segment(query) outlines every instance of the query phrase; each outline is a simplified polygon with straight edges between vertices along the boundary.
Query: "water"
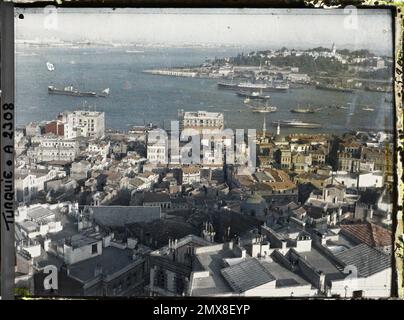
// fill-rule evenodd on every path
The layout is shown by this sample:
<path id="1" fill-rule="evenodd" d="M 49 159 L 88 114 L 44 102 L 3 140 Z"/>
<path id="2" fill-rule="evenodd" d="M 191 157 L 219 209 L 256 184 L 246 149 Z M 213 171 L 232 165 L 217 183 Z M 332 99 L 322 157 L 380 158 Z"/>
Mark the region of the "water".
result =
<path id="1" fill-rule="evenodd" d="M 226 128 L 261 129 L 265 116 L 268 130 L 275 131 L 272 121 L 297 119 L 324 124 L 322 129 L 309 129 L 281 128 L 282 133 L 301 132 L 324 132 L 341 133 L 350 129 L 369 128 L 380 130 L 393 128 L 393 104 L 384 101 L 386 96 L 391 100 L 391 94 L 362 91 L 347 93 L 319 90 L 314 88 L 292 89 L 285 93 L 279 92 L 271 92 L 271 104 L 278 108 L 278 112 L 267 114 L 252 113 L 244 103 L 243 99 L 230 90 L 219 90 L 215 79 L 194 79 L 152 75 L 141 73 L 146 69 L 200 64 L 207 59 L 236 55 L 239 51 L 235 48 L 218 49 L 162 48 L 135 48 L 144 52 L 127 52 L 125 48 L 86 47 L 78 48 L 37 48 L 21 46 L 17 48 L 16 61 L 16 125 L 23 125 L 31 121 L 53 120 L 63 110 L 75 110 L 84 107 L 106 112 L 106 127 L 115 129 L 126 130 L 132 125 L 139 125 L 150 122 L 169 128 L 169 120 L 177 120 L 178 109 L 189 111 L 203 110 L 224 112 Z M 101 91 L 109 86 L 111 95 L 106 98 L 77 97 L 48 94 L 47 88 L 50 84 L 59 87 L 72 85 L 82 90 Z M 289 110 L 298 106 L 306 106 L 309 104 L 313 107 L 325 107 L 316 114 L 292 114 Z M 51 72 L 45 67 L 48 61 L 54 64 L 55 70 Z M 327 108 L 331 105 L 345 106 L 349 109 Z M 373 112 L 361 110 L 366 106 L 374 108 Z"/>

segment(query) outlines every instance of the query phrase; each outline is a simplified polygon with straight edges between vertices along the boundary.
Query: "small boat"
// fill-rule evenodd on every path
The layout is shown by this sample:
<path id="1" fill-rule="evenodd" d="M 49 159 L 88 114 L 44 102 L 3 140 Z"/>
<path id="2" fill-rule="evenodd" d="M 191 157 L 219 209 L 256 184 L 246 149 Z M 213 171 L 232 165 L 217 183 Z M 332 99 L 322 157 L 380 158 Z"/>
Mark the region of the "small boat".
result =
<path id="1" fill-rule="evenodd" d="M 237 95 L 244 97 L 246 97 L 252 99 L 270 99 L 270 95 L 266 95 L 262 93 L 262 89 L 261 91 L 247 91 L 239 90 L 241 91 L 237 91 Z"/>
<path id="2" fill-rule="evenodd" d="M 268 113 L 275 112 L 277 111 L 277 107 L 271 106 L 266 106 L 264 107 L 254 107 L 251 109 L 253 113 Z"/>
<path id="3" fill-rule="evenodd" d="M 285 120 L 283 121 L 274 121 L 273 124 L 285 127 L 289 127 L 302 128 L 312 129 L 321 128 L 322 126 L 321 124 L 308 122 L 304 122 L 300 120 Z"/>
<path id="4" fill-rule="evenodd" d="M 103 90 L 102 89 L 101 93 L 98 94 L 99 97 L 106 97 L 108 96 L 110 92 L 110 88 L 107 88 Z"/>
<path id="5" fill-rule="evenodd" d="M 336 106 L 337 109 L 349 109 L 345 106 Z"/>
<path id="6" fill-rule="evenodd" d="M 290 112 L 293 113 L 299 113 L 310 114 L 315 113 L 315 109 L 311 108 L 296 108 L 294 109 L 290 109 Z"/>
<path id="7" fill-rule="evenodd" d="M 46 64 L 48 71 L 54 71 L 55 69 L 54 65 L 52 63 L 48 62 Z"/>
<path id="8" fill-rule="evenodd" d="M 124 52 L 129 53 L 144 53 L 144 51 L 140 50 L 127 50 Z"/>
<path id="9" fill-rule="evenodd" d="M 368 111 L 373 112 L 374 110 L 374 109 L 369 107 L 365 107 L 361 109 L 364 111 Z"/>
<path id="10" fill-rule="evenodd" d="M 327 90 L 332 91 L 344 92 L 348 93 L 352 93 L 355 91 L 352 89 L 343 87 L 335 85 L 322 85 L 318 84 L 314 87 L 317 89 Z"/>
<path id="11" fill-rule="evenodd" d="M 226 89 L 237 89 L 238 87 L 238 83 L 236 83 L 232 81 L 221 81 L 217 83 L 217 85 L 219 88 Z"/>

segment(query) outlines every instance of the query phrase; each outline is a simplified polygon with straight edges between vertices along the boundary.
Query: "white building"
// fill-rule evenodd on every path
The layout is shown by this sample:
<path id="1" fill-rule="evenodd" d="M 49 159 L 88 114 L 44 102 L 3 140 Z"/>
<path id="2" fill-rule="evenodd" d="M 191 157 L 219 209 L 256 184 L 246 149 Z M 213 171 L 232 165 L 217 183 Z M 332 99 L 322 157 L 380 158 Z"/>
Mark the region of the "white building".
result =
<path id="1" fill-rule="evenodd" d="M 16 212 L 16 222 L 20 229 L 22 235 L 27 239 L 34 239 L 39 236 L 45 237 L 46 235 L 59 232 L 64 229 L 59 217 L 60 213 L 67 209 L 68 204 L 66 203 L 53 204 L 55 205 L 45 204 L 37 204 L 30 206 L 23 206 L 18 208 Z"/>
<path id="2" fill-rule="evenodd" d="M 68 265 L 72 264 L 92 258 L 96 256 L 102 255 L 103 243 L 105 241 L 111 241 L 108 239 L 104 239 L 101 237 L 88 237 L 84 235 L 80 234 L 75 234 L 70 238 L 66 240 L 63 246 L 63 256 L 64 260 Z"/>
<path id="3" fill-rule="evenodd" d="M 200 132 L 203 130 L 224 130 L 224 113 L 202 111 L 192 112 L 185 112 L 181 111 L 179 114 L 180 126 L 180 130 L 189 129 L 194 129 Z"/>
<path id="4" fill-rule="evenodd" d="M 110 144 L 109 140 L 108 142 L 100 140 L 93 140 L 89 142 L 86 152 L 91 155 L 101 155 L 103 159 L 106 159 L 109 154 L 110 150 Z"/>
<path id="5" fill-rule="evenodd" d="M 155 137 L 151 137 L 149 136 L 147 140 L 147 158 L 149 162 L 156 164 L 168 164 L 168 139 L 165 137 Z"/>
<path id="6" fill-rule="evenodd" d="M 40 191 L 44 190 L 45 186 L 45 182 L 52 180 L 56 178 L 61 178 L 66 176 L 66 172 L 58 170 L 52 169 L 50 170 L 18 170 L 16 173 L 15 185 L 16 191 L 16 198 L 18 202 L 25 203 L 29 201 Z"/>
<path id="7" fill-rule="evenodd" d="M 105 132 L 105 113 L 103 112 L 78 110 L 73 112 L 65 112 L 60 115 L 60 118 L 64 124 L 64 138 L 69 139 L 79 137 L 85 137 L 100 138 L 104 136 Z"/>
<path id="8" fill-rule="evenodd" d="M 33 160 L 33 162 L 62 161 L 73 161 L 78 156 L 79 152 L 79 145 L 78 141 L 56 137 L 48 137 L 40 140 L 39 146 L 29 150 L 28 154 L 29 158 Z"/>
<path id="9" fill-rule="evenodd" d="M 382 188 L 384 180 L 383 175 L 384 174 L 380 171 L 368 172 L 356 174 L 345 172 L 347 171 L 338 171 L 334 177 L 335 181 L 346 186 L 346 187 L 353 188 Z"/>
<path id="10" fill-rule="evenodd" d="M 200 168 L 199 168 L 195 166 L 190 166 L 188 167 L 183 167 L 182 170 L 182 183 L 184 184 L 188 184 L 199 183 L 200 181 L 200 174 L 201 176 Z"/>

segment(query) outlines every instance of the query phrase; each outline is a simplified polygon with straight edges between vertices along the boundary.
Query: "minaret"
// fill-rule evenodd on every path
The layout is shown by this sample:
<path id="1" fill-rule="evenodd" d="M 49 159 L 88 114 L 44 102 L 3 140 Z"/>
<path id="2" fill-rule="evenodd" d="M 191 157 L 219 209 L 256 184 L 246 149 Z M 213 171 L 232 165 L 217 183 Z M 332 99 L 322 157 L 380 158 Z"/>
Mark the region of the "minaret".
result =
<path id="1" fill-rule="evenodd" d="M 280 123 L 278 120 L 277 131 L 277 136 L 281 135 L 280 134 Z"/>
<path id="2" fill-rule="evenodd" d="M 263 131 L 262 136 L 264 140 L 266 136 L 266 117 L 264 116 L 263 129 Z"/>
<path id="3" fill-rule="evenodd" d="M 332 55 L 335 56 L 336 52 L 336 46 L 334 42 L 332 45 L 332 50 L 331 48 L 332 52 Z"/>

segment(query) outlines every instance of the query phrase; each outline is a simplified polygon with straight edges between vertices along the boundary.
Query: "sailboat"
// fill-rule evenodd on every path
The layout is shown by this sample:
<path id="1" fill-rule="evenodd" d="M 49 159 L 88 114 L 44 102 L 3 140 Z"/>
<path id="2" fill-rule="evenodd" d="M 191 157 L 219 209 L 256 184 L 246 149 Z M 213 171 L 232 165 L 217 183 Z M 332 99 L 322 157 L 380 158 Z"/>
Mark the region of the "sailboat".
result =
<path id="1" fill-rule="evenodd" d="M 110 88 L 107 88 L 103 90 L 102 89 L 101 93 L 98 94 L 99 97 L 104 97 L 108 96 L 110 92 Z"/>
<path id="2" fill-rule="evenodd" d="M 277 107 L 268 105 L 268 101 L 267 100 L 265 106 L 259 105 L 249 105 L 253 113 L 266 113 L 275 112 L 277 111 Z"/>
<path id="3" fill-rule="evenodd" d="M 50 62 L 47 62 L 46 64 L 48 71 L 54 71 L 55 69 L 54 65 Z"/>

